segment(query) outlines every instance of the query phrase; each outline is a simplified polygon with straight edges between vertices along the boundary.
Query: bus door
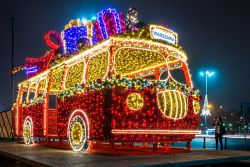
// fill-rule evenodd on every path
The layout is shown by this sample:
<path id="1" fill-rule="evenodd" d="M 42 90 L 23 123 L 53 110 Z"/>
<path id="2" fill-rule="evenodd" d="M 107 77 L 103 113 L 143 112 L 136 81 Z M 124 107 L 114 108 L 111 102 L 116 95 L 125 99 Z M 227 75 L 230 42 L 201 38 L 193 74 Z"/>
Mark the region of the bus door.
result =
<path id="1" fill-rule="evenodd" d="M 48 111 L 47 119 L 48 125 L 47 125 L 48 127 L 48 136 L 57 136 L 57 96 L 53 94 L 50 94 L 49 96 L 48 103 L 49 101 L 48 108 L 49 106 Z"/>

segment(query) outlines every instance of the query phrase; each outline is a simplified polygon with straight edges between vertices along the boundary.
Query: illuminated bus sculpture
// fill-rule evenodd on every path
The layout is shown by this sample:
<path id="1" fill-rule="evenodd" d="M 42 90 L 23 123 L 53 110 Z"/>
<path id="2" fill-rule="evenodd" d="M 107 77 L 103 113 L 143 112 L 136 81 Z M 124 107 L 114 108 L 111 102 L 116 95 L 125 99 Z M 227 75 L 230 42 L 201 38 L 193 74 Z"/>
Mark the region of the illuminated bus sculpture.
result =
<path id="1" fill-rule="evenodd" d="M 121 13 L 117 13 L 115 9 L 107 9 L 98 13 L 96 20 L 83 23 L 79 20 L 72 20 L 60 34 L 53 30 L 45 34 L 45 41 L 51 49 L 43 56 L 39 58 L 27 58 L 24 66 L 19 67 L 15 70 L 26 69 L 27 79 L 18 85 L 18 91 L 17 100 L 14 107 L 15 131 L 18 141 L 23 141 L 27 144 L 40 143 L 46 138 L 49 144 L 50 139 L 58 139 L 59 143 L 63 141 L 69 141 L 72 149 L 77 151 L 85 150 L 92 144 L 96 142 L 100 143 L 108 141 L 111 145 L 118 142 L 123 143 L 132 143 L 137 142 L 152 143 L 155 148 L 158 143 L 168 144 L 172 142 L 185 141 L 188 147 L 195 134 L 199 134 L 198 125 L 198 113 L 200 109 L 198 91 L 194 89 L 187 64 L 187 56 L 178 44 L 177 34 L 166 27 L 155 25 L 149 25 L 126 28 L 125 21 Z M 176 70 L 181 70 L 185 77 L 185 83 L 178 82 L 171 73 Z M 53 36 L 55 40 L 51 40 Z"/>

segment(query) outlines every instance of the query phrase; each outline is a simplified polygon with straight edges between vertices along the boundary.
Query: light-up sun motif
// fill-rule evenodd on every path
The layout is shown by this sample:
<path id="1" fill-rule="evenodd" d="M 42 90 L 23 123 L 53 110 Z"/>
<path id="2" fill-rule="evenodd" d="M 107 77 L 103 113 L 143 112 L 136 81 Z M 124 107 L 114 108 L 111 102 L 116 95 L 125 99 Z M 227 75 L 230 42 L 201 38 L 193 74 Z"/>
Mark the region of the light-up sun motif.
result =
<path id="1" fill-rule="evenodd" d="M 132 93 L 128 95 L 127 100 L 128 101 L 126 101 L 129 108 L 133 110 L 138 110 L 142 108 L 144 104 L 143 96 L 142 98 L 141 94 L 137 93 Z"/>

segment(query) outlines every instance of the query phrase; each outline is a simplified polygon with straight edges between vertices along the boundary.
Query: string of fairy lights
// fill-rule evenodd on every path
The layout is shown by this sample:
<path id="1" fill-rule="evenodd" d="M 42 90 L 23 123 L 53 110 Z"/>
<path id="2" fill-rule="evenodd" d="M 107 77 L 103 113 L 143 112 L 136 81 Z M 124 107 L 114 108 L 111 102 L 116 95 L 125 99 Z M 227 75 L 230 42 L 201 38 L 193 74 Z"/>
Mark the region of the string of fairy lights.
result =
<path id="1" fill-rule="evenodd" d="M 86 78 L 87 76 L 87 82 L 93 82 L 98 80 L 96 79 L 103 79 L 107 73 L 108 69 L 109 59 L 109 53 L 107 52 L 103 52 L 99 54 L 94 56 L 94 57 L 89 60 L 88 65 L 88 72 Z"/>
<path id="2" fill-rule="evenodd" d="M 52 74 L 52 79 L 50 85 L 50 89 L 52 90 L 56 90 L 58 91 L 62 88 L 60 88 L 62 80 L 62 79 L 64 72 L 64 66 L 61 66 L 57 68 L 53 70 L 52 69 L 52 73 L 51 76 Z"/>
<path id="3" fill-rule="evenodd" d="M 165 60 L 163 56 L 156 52 L 145 50 L 125 48 L 121 48 L 123 49 L 118 50 L 116 55 L 115 58 L 115 70 L 117 73 L 118 74 L 122 76 L 125 76 L 131 73 L 131 72 L 138 71 L 145 69 L 149 67 L 154 67 L 158 65 L 166 64 Z"/>
<path id="4" fill-rule="evenodd" d="M 84 71 L 84 63 L 82 62 L 79 63 L 74 65 L 69 68 L 67 75 L 67 77 L 65 85 L 66 88 L 74 87 L 76 83 L 81 83 L 82 81 L 83 71 L 84 73 L 83 69 Z"/>

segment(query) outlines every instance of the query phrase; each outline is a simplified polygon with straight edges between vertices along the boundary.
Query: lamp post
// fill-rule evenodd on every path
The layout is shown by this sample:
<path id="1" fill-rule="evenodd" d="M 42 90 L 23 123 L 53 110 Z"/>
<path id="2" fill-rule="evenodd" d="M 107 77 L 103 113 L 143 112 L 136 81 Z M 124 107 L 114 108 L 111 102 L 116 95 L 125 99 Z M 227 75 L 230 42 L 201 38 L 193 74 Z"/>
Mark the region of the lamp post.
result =
<path id="1" fill-rule="evenodd" d="M 205 75 L 205 86 L 206 90 L 205 95 L 204 104 L 202 110 L 201 116 L 204 116 L 204 129 L 206 132 L 207 125 L 207 121 L 206 117 L 211 115 L 210 112 L 209 106 L 208 103 L 208 78 L 214 75 L 214 72 L 208 71 L 208 70 L 204 72 L 200 72 L 200 74 L 203 78 Z"/>

